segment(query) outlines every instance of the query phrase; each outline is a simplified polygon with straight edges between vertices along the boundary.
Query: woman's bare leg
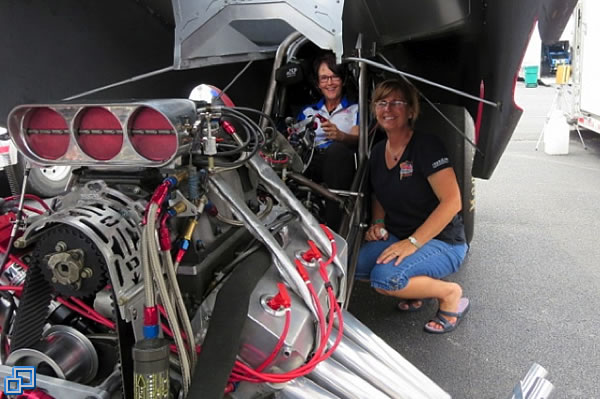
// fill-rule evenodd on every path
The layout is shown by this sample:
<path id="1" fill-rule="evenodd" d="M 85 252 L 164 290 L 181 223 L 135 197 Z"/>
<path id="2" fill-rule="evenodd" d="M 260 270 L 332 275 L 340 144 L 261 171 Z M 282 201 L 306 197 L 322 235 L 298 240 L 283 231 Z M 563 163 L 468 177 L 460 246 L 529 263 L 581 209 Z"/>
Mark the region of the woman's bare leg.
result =
<path id="1" fill-rule="evenodd" d="M 437 298 L 439 302 L 439 309 L 450 312 L 457 312 L 460 300 L 462 296 L 462 288 L 457 283 L 444 281 L 424 276 L 416 276 L 409 279 L 407 285 L 402 289 L 394 291 L 389 291 L 378 288 L 374 289 L 381 294 L 404 299 L 429 298 Z M 435 322 L 431 322 L 427 324 L 432 328 L 442 330 L 442 326 Z M 444 317 L 452 324 L 456 323 L 456 317 Z"/>

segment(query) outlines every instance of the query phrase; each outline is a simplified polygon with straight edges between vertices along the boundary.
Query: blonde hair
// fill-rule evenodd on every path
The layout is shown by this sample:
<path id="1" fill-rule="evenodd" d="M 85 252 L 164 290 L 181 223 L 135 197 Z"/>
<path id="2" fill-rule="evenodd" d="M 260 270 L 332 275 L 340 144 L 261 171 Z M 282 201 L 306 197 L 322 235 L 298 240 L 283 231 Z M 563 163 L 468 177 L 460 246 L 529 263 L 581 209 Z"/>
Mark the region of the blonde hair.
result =
<path id="1" fill-rule="evenodd" d="M 375 115 L 376 103 L 387 97 L 393 93 L 401 93 L 412 111 L 412 116 L 409 120 L 409 125 L 413 128 L 420 111 L 417 89 L 410 83 L 404 80 L 396 79 L 391 79 L 382 82 L 377 85 L 373 93 L 371 105 L 371 110 Z"/>

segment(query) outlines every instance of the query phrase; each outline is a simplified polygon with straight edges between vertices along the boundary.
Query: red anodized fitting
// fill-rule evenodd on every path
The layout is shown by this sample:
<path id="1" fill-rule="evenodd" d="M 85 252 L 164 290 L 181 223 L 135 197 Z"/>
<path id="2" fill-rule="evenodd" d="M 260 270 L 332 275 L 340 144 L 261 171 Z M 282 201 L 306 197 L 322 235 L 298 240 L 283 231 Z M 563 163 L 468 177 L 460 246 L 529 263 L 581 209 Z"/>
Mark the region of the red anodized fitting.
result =
<path id="1" fill-rule="evenodd" d="M 286 309 L 291 307 L 291 300 L 285 284 L 281 283 L 277 283 L 278 288 L 279 292 L 277 294 L 267 301 L 267 305 L 274 310 L 278 310 L 284 308 Z"/>

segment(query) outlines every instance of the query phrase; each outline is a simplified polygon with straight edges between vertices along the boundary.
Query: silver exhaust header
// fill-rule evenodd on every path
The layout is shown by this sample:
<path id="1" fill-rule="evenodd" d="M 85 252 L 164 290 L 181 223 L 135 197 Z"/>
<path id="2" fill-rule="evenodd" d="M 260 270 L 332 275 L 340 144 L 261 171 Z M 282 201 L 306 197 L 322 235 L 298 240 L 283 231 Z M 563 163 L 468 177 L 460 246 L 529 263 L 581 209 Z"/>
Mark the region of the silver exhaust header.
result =
<path id="1" fill-rule="evenodd" d="M 545 368 L 535 362 L 529 370 L 525 377 L 515 386 L 511 399 L 546 399 L 550 398 L 551 394 L 554 389 L 554 385 L 549 381 L 544 378 L 548 375 L 548 371 Z"/>
<path id="2" fill-rule="evenodd" d="M 339 399 L 341 398 L 324 389 L 312 381 L 304 377 L 299 377 L 287 383 L 285 388 L 275 393 L 274 397 L 277 399 Z"/>
<path id="3" fill-rule="evenodd" d="M 310 373 L 308 377 L 324 388 L 342 398 L 349 399 L 362 399 L 366 398 L 373 399 L 390 399 L 388 396 L 332 358 L 329 358 L 318 365 L 313 372 Z"/>
<path id="4" fill-rule="evenodd" d="M 375 334 L 367 327 L 352 315 L 348 312 L 343 310 L 344 330 L 344 342 L 350 342 L 361 351 L 370 355 L 380 365 L 379 367 L 394 375 L 395 381 L 402 381 L 402 387 L 408 392 L 412 392 L 410 398 L 450 399 L 450 395 L 441 389 L 439 386 Z M 352 370 L 358 373 L 361 370 Z"/>

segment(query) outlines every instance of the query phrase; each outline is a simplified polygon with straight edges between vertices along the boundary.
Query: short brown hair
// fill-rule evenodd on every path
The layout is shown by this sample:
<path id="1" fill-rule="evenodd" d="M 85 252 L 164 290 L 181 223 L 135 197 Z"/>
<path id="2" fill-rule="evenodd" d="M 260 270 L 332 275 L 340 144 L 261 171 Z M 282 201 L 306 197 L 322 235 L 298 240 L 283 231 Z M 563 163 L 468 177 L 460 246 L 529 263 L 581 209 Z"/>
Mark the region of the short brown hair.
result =
<path id="1" fill-rule="evenodd" d="M 402 94 L 409 107 L 411 106 L 413 117 L 408 121 L 413 128 L 420 111 L 418 93 L 415 87 L 409 82 L 403 79 L 389 79 L 378 84 L 373 93 L 371 105 L 371 110 L 375 115 L 375 104 L 379 101 L 393 93 L 398 92 Z"/>
<path id="2" fill-rule="evenodd" d="M 335 55 L 331 52 L 326 52 L 317 58 L 316 58 L 313 64 L 313 68 L 314 78 L 318 87 L 318 81 L 319 77 L 318 74 L 320 66 L 324 63 L 334 74 L 344 79 L 344 71 L 342 65 L 337 64 Z"/>

